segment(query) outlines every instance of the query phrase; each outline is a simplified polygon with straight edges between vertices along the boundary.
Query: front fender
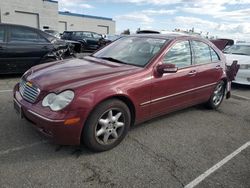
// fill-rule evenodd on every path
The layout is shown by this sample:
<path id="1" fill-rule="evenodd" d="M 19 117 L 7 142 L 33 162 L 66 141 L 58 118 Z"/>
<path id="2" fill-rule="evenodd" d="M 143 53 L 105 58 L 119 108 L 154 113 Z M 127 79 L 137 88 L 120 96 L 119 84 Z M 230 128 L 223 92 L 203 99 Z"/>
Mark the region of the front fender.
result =
<path id="1" fill-rule="evenodd" d="M 123 98 L 121 97 L 128 99 L 134 106 L 135 104 L 133 98 L 131 98 L 127 92 L 122 90 L 123 89 L 115 89 L 111 88 L 113 89 L 98 89 L 87 92 L 83 94 L 84 93 L 80 93 L 77 98 L 77 108 L 80 108 L 83 112 L 84 110 L 84 118 L 86 119 L 96 106 L 102 102 L 108 99 L 113 98 Z"/>

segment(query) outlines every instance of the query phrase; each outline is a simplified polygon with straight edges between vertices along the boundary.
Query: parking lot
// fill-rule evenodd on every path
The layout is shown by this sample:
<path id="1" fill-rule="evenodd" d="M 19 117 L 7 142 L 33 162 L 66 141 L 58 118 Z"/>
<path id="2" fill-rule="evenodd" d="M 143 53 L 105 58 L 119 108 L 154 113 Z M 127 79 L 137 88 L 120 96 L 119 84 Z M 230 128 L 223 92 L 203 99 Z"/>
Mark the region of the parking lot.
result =
<path id="1" fill-rule="evenodd" d="M 52 143 L 36 131 L 28 121 L 18 118 L 12 106 L 12 88 L 19 79 L 20 75 L 1 77 L 0 82 L 0 162 L 0 187 L 121 187 L 235 187 L 250 187 L 250 88 L 236 85 L 233 86 L 233 97 L 229 100 L 225 100 L 218 111 L 208 110 L 201 105 L 190 108 L 161 117 L 131 128 L 127 137 L 119 146 L 110 151 L 99 153 L 93 153 L 82 147 L 59 146 Z"/>

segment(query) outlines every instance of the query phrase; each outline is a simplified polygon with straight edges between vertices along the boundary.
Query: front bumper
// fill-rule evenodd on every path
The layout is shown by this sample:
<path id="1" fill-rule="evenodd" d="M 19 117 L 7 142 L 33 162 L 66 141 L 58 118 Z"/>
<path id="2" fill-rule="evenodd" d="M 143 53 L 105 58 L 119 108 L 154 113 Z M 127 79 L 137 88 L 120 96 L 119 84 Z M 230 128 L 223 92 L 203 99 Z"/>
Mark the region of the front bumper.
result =
<path id="1" fill-rule="evenodd" d="M 17 89 L 17 85 L 14 90 L 14 103 L 20 107 L 20 112 L 22 117 L 26 118 L 28 121 L 32 122 L 35 128 L 40 132 L 46 136 L 52 139 L 54 143 L 62 145 L 80 145 L 81 141 L 81 134 L 84 123 L 82 119 L 78 122 L 72 125 L 66 125 L 64 124 L 66 120 L 75 117 L 79 113 L 73 112 L 63 112 L 59 113 L 57 112 L 53 112 L 48 109 L 44 109 L 39 103 L 35 104 L 32 104 L 24 100 Z"/>
<path id="2" fill-rule="evenodd" d="M 250 85 L 250 70 L 248 69 L 244 70 L 246 69 L 239 69 L 239 70 L 236 76 L 234 81 L 232 82 L 234 83 L 246 85 Z"/>

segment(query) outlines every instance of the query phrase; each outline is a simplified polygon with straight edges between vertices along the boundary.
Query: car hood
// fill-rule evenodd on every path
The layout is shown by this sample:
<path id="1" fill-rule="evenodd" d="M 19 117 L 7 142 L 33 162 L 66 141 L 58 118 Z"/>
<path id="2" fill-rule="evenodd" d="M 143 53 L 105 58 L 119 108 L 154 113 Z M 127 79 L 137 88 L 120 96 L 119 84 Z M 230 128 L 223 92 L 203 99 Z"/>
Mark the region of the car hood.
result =
<path id="1" fill-rule="evenodd" d="M 227 65 L 231 65 L 234 60 L 237 60 L 238 62 L 238 64 L 250 64 L 250 56 L 244 55 L 228 54 L 224 54 L 226 57 L 226 63 Z"/>
<path id="2" fill-rule="evenodd" d="M 115 63 L 108 61 L 90 57 L 82 59 L 73 59 L 56 62 L 48 63 L 36 66 L 32 68 L 24 75 L 24 79 L 33 83 L 37 86 L 42 90 L 53 91 L 58 92 L 65 89 L 74 89 L 93 82 L 101 81 L 107 79 L 121 76 L 126 75 L 131 73 L 142 69 L 142 68 L 129 65 Z"/>

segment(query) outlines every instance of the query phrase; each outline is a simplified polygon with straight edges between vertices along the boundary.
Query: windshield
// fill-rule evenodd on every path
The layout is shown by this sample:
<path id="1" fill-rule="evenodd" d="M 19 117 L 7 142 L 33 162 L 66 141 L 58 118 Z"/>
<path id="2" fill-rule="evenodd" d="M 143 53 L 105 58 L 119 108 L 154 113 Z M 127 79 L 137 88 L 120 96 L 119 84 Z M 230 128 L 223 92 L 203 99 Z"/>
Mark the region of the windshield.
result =
<path id="1" fill-rule="evenodd" d="M 163 39 L 159 39 L 146 37 L 124 37 L 114 42 L 110 45 L 93 54 L 94 57 L 99 58 L 105 59 L 116 62 L 121 63 L 133 65 L 143 67 L 157 54 L 166 42 L 167 40 Z"/>
<path id="2" fill-rule="evenodd" d="M 230 47 L 225 50 L 224 49 L 224 53 L 233 54 L 243 55 L 247 55 L 250 56 L 250 45 L 234 45 Z"/>

